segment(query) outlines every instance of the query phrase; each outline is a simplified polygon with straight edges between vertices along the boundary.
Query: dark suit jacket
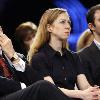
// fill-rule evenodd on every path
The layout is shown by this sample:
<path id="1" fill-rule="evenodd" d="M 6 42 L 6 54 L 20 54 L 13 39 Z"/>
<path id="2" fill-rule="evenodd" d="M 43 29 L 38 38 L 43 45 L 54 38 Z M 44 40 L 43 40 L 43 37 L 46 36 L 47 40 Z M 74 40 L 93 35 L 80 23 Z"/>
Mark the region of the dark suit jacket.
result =
<path id="1" fill-rule="evenodd" d="M 83 65 L 82 67 L 86 68 L 85 69 L 87 78 L 90 83 L 90 84 L 95 85 L 99 85 L 100 87 L 100 51 L 97 46 L 96 46 L 94 42 L 91 44 L 91 45 L 80 51 L 78 53 L 82 61 Z"/>
<path id="2" fill-rule="evenodd" d="M 12 80 L 2 77 L 1 73 L 0 76 L 0 97 L 5 96 L 3 95 L 7 95 L 14 92 L 19 91 L 17 90 L 21 89 L 20 81 L 21 82 L 22 82 L 26 84 L 27 86 L 33 83 L 38 80 L 38 76 L 37 78 L 38 75 L 36 71 L 26 63 L 26 67 L 25 72 L 16 71 L 15 68 L 14 68 L 12 63 L 7 56 L 3 54 L 4 57 L 8 65 L 9 69 L 13 74 L 13 79 Z M 26 59 L 21 57 L 22 55 L 19 56 L 25 61 L 25 60 Z"/>

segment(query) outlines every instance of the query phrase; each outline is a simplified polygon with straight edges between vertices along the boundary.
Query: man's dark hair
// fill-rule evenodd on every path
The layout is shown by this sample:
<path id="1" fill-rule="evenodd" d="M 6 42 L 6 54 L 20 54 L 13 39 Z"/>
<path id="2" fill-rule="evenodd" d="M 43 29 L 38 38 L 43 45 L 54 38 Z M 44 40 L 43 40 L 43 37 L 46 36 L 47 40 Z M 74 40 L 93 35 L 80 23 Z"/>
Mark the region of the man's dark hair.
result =
<path id="1" fill-rule="evenodd" d="M 97 5 L 96 5 L 90 8 L 88 12 L 86 17 L 87 19 L 87 23 L 93 23 L 91 24 L 96 25 L 94 23 L 95 17 L 94 16 L 96 11 L 99 10 L 100 10 L 100 4 L 99 4 Z"/>

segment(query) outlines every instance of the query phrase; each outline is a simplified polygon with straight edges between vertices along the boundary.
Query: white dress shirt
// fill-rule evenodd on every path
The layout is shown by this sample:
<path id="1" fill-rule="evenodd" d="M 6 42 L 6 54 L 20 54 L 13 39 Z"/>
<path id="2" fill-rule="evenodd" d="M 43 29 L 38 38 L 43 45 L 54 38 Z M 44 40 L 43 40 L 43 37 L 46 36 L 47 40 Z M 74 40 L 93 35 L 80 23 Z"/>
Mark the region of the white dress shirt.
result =
<path id="1" fill-rule="evenodd" d="M 13 64 L 14 68 L 18 71 L 24 72 L 25 70 L 25 62 L 20 58 L 19 57 L 19 62 L 15 64 Z M 22 89 L 26 88 L 26 85 L 25 84 L 20 82 L 21 86 Z M 2 55 L 2 51 L 0 47 L 0 55 Z"/>
<path id="2" fill-rule="evenodd" d="M 94 42 L 100 51 L 100 42 L 98 42 L 98 41 L 94 39 Z"/>

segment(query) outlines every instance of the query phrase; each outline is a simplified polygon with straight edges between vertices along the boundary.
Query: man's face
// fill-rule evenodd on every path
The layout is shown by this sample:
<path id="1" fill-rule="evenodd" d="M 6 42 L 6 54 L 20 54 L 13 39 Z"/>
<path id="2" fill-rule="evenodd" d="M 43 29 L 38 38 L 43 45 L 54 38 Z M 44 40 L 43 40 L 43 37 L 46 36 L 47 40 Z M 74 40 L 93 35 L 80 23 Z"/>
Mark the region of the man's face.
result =
<path id="1" fill-rule="evenodd" d="M 97 10 L 94 15 L 94 26 L 95 24 L 94 28 L 94 32 L 99 35 L 100 35 L 100 10 Z"/>

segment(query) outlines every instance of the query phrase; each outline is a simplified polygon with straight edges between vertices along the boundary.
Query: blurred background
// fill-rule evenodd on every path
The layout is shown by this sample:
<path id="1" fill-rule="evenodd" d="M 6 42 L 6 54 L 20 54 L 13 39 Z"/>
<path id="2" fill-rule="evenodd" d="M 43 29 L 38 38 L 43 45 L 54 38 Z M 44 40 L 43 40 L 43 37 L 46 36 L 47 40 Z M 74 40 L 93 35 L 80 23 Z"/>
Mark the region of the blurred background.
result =
<path id="1" fill-rule="evenodd" d="M 76 43 L 81 33 L 86 29 L 87 29 L 87 24 L 85 16 L 87 12 L 88 9 L 92 6 L 100 3 L 100 1 L 98 0 L 0 0 L 0 25 L 1 25 L 3 29 L 5 34 L 14 41 L 13 39 L 13 35 L 17 26 L 23 22 L 27 21 L 31 21 L 38 25 L 39 20 L 44 11 L 49 8 L 59 7 L 67 9 L 71 19 L 72 23 L 72 27 L 71 34 L 68 40 L 69 42 L 69 48 L 74 51 L 76 51 Z M 17 43 L 16 45 L 18 45 Z"/>

